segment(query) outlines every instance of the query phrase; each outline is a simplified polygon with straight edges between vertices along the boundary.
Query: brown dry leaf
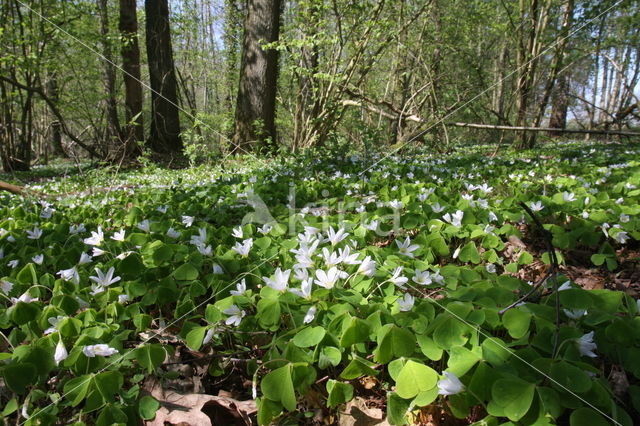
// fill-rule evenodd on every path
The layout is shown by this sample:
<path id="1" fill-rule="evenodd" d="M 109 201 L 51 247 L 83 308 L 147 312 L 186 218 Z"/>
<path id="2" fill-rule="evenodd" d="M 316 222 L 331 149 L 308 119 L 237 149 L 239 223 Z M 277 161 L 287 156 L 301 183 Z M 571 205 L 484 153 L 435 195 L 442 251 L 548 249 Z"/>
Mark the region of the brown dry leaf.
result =
<path id="1" fill-rule="evenodd" d="M 383 411 L 379 408 L 369 408 L 366 404 L 366 399 L 360 397 L 356 397 L 347 403 L 344 409 L 338 413 L 338 426 L 368 426 L 372 425 L 385 426 L 391 426 L 385 418 Z"/>
<path id="2" fill-rule="evenodd" d="M 377 386 L 378 382 L 378 381 L 375 377 L 371 376 L 365 376 L 359 379 L 360 382 L 363 387 L 368 390 L 372 389 Z"/>
<path id="3" fill-rule="evenodd" d="M 609 382 L 615 395 L 619 398 L 622 398 L 627 392 L 630 385 L 626 374 L 623 368 L 616 365 L 612 365 L 612 370 L 609 377 Z"/>
<path id="4" fill-rule="evenodd" d="M 139 333 L 139 336 L 145 341 L 153 339 L 157 339 L 161 343 L 165 345 L 172 343 L 181 343 L 174 332 L 166 329 L 161 328 L 161 329 L 152 330 L 150 329 L 146 331 Z"/>
<path id="5" fill-rule="evenodd" d="M 580 277 L 575 279 L 576 283 L 586 290 L 597 290 L 604 289 L 605 285 L 604 281 L 599 277 L 591 275 Z"/>
<path id="6" fill-rule="evenodd" d="M 160 382 L 154 378 L 150 377 L 145 382 L 144 388 L 161 404 L 161 408 L 157 411 L 154 420 L 145 422 L 145 426 L 162 426 L 169 425 L 192 426 L 235 425 L 253 425 L 251 418 L 258 412 L 255 400 L 239 401 L 229 397 L 200 394 L 183 394 L 163 389 Z"/>

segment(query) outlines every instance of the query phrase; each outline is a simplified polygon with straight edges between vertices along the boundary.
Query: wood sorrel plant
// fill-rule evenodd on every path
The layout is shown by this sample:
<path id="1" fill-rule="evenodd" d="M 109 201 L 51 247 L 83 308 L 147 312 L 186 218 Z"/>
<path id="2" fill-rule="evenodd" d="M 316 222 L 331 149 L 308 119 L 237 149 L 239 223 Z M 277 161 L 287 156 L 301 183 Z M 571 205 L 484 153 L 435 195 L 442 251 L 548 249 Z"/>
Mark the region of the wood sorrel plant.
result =
<path id="1" fill-rule="evenodd" d="M 638 415 L 640 338 L 637 302 L 623 291 L 584 290 L 563 274 L 562 263 L 575 262 L 578 253 L 593 266 L 617 270 L 639 241 L 640 173 L 636 147 L 594 146 L 548 148 L 544 156 L 527 157 L 520 154 L 494 159 L 479 155 L 437 158 L 420 155 L 376 161 L 348 156 L 329 163 L 301 157 L 238 165 L 236 169 L 134 172 L 116 177 L 94 171 L 86 181 L 109 190 L 69 194 L 45 203 L 4 195 L 0 207 L 0 369 L 6 389 L 0 396 L 4 419 L 32 424 L 53 424 L 63 418 L 87 424 L 131 424 L 154 417 L 162 402 L 145 393 L 144 376 L 154 375 L 170 381 L 169 365 L 195 359 L 175 354 L 188 353 L 210 363 L 204 382 L 213 387 L 214 377 L 236 376 L 246 384 L 238 398 L 257 399 L 259 423 L 301 423 L 313 409 L 333 413 L 357 396 L 385 397 L 387 418 L 393 424 L 414 423 L 422 411 L 435 404 L 452 416 L 490 424 L 631 424 Z M 520 202 L 530 207 L 548 233 L 559 265 L 553 280 L 542 281 L 533 293 L 527 279 L 540 264 L 552 262 Z M 43 182 L 41 191 L 83 189 L 81 180 Z M 610 384 L 611 371 L 626 378 Z M 291 184 L 295 184 L 295 204 L 291 201 Z M 255 207 L 260 200 L 268 215 Z"/>

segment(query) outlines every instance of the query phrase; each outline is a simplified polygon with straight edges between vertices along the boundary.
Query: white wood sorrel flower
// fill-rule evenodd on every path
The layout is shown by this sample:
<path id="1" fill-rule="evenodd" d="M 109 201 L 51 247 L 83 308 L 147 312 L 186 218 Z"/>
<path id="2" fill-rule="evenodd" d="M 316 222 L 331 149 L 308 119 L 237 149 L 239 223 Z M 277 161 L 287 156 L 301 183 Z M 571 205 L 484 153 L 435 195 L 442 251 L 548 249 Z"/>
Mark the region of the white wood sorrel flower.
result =
<path id="1" fill-rule="evenodd" d="M 402 312 L 406 312 L 411 311 L 414 305 L 415 301 L 414 297 L 410 294 L 409 293 L 405 293 L 403 298 L 399 299 L 398 300 L 399 310 Z"/>
<path id="2" fill-rule="evenodd" d="M 317 310 L 316 306 L 311 306 L 308 310 L 304 317 L 303 322 L 305 324 L 312 322 L 315 317 L 316 312 Z"/>
<path id="3" fill-rule="evenodd" d="M 289 278 L 291 273 L 290 269 L 284 271 L 283 272 L 279 266 L 275 271 L 273 279 L 265 277 L 262 278 L 265 283 L 270 287 L 277 291 L 284 291 L 287 289 Z"/>
<path id="4" fill-rule="evenodd" d="M 317 279 L 314 282 L 318 285 L 325 288 L 330 289 L 334 287 L 339 278 L 346 278 L 347 274 L 345 272 L 338 270 L 335 266 L 326 271 L 320 269 L 316 270 L 315 274 Z"/>
<path id="5" fill-rule="evenodd" d="M 56 347 L 54 355 L 54 360 L 56 364 L 57 365 L 68 357 L 68 353 L 61 338 L 56 346 Z"/>
<path id="6" fill-rule="evenodd" d="M 230 316 L 225 320 L 225 324 L 230 325 L 239 326 L 242 319 L 246 314 L 244 310 L 242 310 L 236 305 L 232 305 L 223 311 L 223 313 Z"/>
<path id="7" fill-rule="evenodd" d="M 103 242 L 104 238 L 104 234 L 101 227 L 98 227 L 97 231 L 91 231 L 91 237 L 87 238 L 84 239 L 83 242 L 88 245 L 97 246 L 101 244 Z"/>
<path id="8" fill-rule="evenodd" d="M 82 350 L 85 356 L 92 358 L 96 356 L 100 356 L 107 357 L 112 355 L 118 353 L 118 350 L 109 346 L 106 344 L 98 344 L 92 345 L 84 346 Z"/>
<path id="9" fill-rule="evenodd" d="M 444 371 L 443 374 L 446 378 L 438 381 L 437 385 L 439 390 L 437 394 L 444 395 L 452 395 L 457 394 L 463 391 L 465 387 L 454 373 Z"/>
<path id="10" fill-rule="evenodd" d="M 399 249 L 400 254 L 404 255 L 408 257 L 413 258 L 414 256 L 413 252 L 418 249 L 420 248 L 420 246 L 416 244 L 411 245 L 411 241 L 409 237 L 406 237 L 406 238 L 403 243 L 398 240 L 395 240 L 396 243 Z"/>
<path id="11" fill-rule="evenodd" d="M 594 350 L 597 349 L 597 344 L 593 341 L 594 331 L 585 334 L 577 340 L 579 352 L 583 356 L 591 357 L 594 358 L 598 356 L 595 354 Z"/>
<path id="12" fill-rule="evenodd" d="M 97 276 L 90 276 L 89 278 L 96 283 L 101 286 L 108 286 L 121 280 L 121 277 L 114 277 L 115 269 L 114 267 L 110 267 L 106 274 L 102 272 L 99 268 L 95 268 Z"/>

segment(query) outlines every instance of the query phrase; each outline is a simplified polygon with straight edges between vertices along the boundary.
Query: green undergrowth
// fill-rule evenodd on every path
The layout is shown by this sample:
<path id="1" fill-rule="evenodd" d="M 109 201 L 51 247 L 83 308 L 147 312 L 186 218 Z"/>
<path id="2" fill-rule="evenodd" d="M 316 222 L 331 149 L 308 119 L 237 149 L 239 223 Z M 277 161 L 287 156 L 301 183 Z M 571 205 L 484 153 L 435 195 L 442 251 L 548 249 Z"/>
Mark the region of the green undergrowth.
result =
<path id="1" fill-rule="evenodd" d="M 417 423 L 421 413 L 436 405 L 450 416 L 485 425 L 631 425 L 640 414 L 640 320 L 638 303 L 624 292 L 605 290 L 586 291 L 559 273 L 549 277 L 529 298 L 503 313 L 535 284 L 518 278 L 540 260 L 549 264 L 549 254 L 540 249 L 541 235 L 519 203 L 528 205 L 549 231 L 561 262 L 572 263 L 575 251 L 589 252 L 589 267 L 617 272 L 621 253 L 637 252 L 640 238 L 640 150 L 637 145 L 602 145 L 581 143 L 492 156 L 480 150 L 435 157 L 416 151 L 389 158 L 380 153 L 327 154 L 320 151 L 269 160 L 237 159 L 215 166 L 170 171 L 157 168 L 128 171 L 97 169 L 34 181 L 29 187 L 50 195 L 45 201 L 0 194 L 0 330 L 1 414 L 7 423 L 44 424 L 138 424 L 140 418 L 153 419 L 161 402 L 146 393 L 143 377 L 153 375 L 165 380 L 178 349 L 207 356 L 210 383 L 233 374 L 247 385 L 236 393 L 239 399 L 257 399 L 257 423 L 301 424 L 310 421 L 316 409 L 332 416 L 356 396 L 384 398 L 390 424 Z M 508 241 L 514 235 L 528 244 L 514 248 Z M 364 378 L 374 385 L 363 388 Z"/>

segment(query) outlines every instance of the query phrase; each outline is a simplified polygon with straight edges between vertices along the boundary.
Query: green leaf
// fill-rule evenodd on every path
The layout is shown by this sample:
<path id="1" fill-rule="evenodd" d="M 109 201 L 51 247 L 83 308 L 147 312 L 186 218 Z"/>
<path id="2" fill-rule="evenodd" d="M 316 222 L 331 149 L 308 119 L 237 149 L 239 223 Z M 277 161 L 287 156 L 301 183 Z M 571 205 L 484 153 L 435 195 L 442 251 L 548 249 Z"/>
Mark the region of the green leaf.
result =
<path id="1" fill-rule="evenodd" d="M 587 392 L 592 387 L 592 380 L 582 369 L 574 366 L 564 361 L 560 361 L 551 366 L 550 376 L 563 387 L 569 389 L 573 392 L 580 393 Z M 555 383 L 551 383 L 556 387 L 559 386 Z M 558 387 L 559 390 L 563 391 L 563 388 Z"/>
<path id="2" fill-rule="evenodd" d="M 18 283 L 26 285 L 34 285 L 38 284 L 38 278 L 33 263 L 28 263 L 20 270 L 16 276 L 16 279 Z"/>
<path id="3" fill-rule="evenodd" d="M 141 366 L 147 369 L 147 373 L 152 373 L 155 369 L 163 363 L 166 357 L 166 352 L 163 346 L 159 344 L 145 344 L 145 345 L 135 350 L 136 354 L 136 359 Z"/>
<path id="4" fill-rule="evenodd" d="M 546 413 L 550 414 L 554 418 L 558 418 L 562 413 L 563 409 L 561 405 L 560 398 L 559 394 L 553 389 L 546 387 L 537 387 L 537 391 L 539 398 L 542 410 Z"/>
<path id="5" fill-rule="evenodd" d="M 257 310 L 256 317 L 261 327 L 268 329 L 275 327 L 280 325 L 280 321 L 281 309 L 279 301 L 276 299 L 272 299 L 264 298 L 260 299 L 257 305 Z"/>
<path id="6" fill-rule="evenodd" d="M 469 383 L 468 388 L 471 393 L 481 401 L 490 400 L 491 398 L 491 388 L 493 384 L 498 377 L 496 371 L 485 362 L 481 362 L 474 371 L 470 382 Z"/>
<path id="7" fill-rule="evenodd" d="M 594 254 L 591 256 L 591 260 L 594 265 L 599 266 L 603 265 L 605 262 L 608 256 L 609 255 L 599 254 Z"/>
<path id="8" fill-rule="evenodd" d="M 190 263 L 185 263 L 177 268 L 172 274 L 175 279 L 179 281 L 192 281 L 197 279 L 199 274 L 197 269 Z"/>
<path id="9" fill-rule="evenodd" d="M 254 240 L 254 244 L 258 247 L 263 250 L 267 249 L 271 244 L 272 243 L 272 239 L 267 236 L 263 236 L 265 237 L 258 238 Z"/>
<path id="10" fill-rule="evenodd" d="M 111 426 L 115 424 L 122 424 L 127 422 L 128 418 L 127 416 L 121 409 L 114 405 L 109 404 L 104 407 L 96 420 L 96 426 Z"/>
<path id="11" fill-rule="evenodd" d="M 505 363 L 511 356 L 511 352 L 508 348 L 506 344 L 499 338 L 492 337 L 484 340 L 482 344 L 482 351 L 484 359 L 495 367 L 499 366 Z"/>
<path id="12" fill-rule="evenodd" d="M 416 338 L 421 351 L 426 357 L 433 361 L 437 361 L 441 359 L 443 352 L 442 348 L 435 344 L 432 338 L 425 335 L 417 334 Z"/>
<path id="13" fill-rule="evenodd" d="M 359 318 L 352 317 L 347 324 L 349 324 L 343 327 L 344 331 L 340 339 L 340 347 L 348 347 L 354 344 L 359 343 L 366 342 L 369 338 L 370 328 L 368 322 L 365 321 Z"/>
<path id="14" fill-rule="evenodd" d="M 173 255 L 173 250 L 166 244 L 161 243 L 153 246 L 152 256 L 153 260 L 156 265 L 161 265 L 166 262 L 168 262 L 172 259 Z M 155 241 L 152 245 L 156 243 Z"/>
<path id="15" fill-rule="evenodd" d="M 510 273 L 513 274 L 517 273 L 518 271 L 518 264 L 516 263 L 508 263 L 505 267 L 505 271 Z"/>
<path id="16" fill-rule="evenodd" d="M 489 414 L 500 415 L 493 413 L 491 408 L 494 404 L 500 407 L 503 414 L 512 421 L 518 421 L 525 415 L 531 406 L 534 397 L 535 385 L 514 377 L 512 378 L 498 379 L 493 384 L 491 393 L 492 399 L 489 404 L 488 409 Z"/>
<path id="17" fill-rule="evenodd" d="M 8 310 L 9 317 L 18 325 L 23 325 L 31 321 L 36 319 L 40 313 L 40 310 L 38 306 L 35 302 L 28 303 L 22 302 L 18 302 Z"/>
<path id="18" fill-rule="evenodd" d="M 314 346 L 321 342 L 325 335 L 327 331 L 322 327 L 319 326 L 315 327 L 307 327 L 298 332 L 293 339 L 293 343 L 297 346 L 303 348 Z"/>
<path id="19" fill-rule="evenodd" d="M 531 319 L 531 314 L 516 308 L 507 311 L 503 316 L 502 321 L 510 336 L 516 339 L 523 337 L 528 333 Z"/>
<path id="20" fill-rule="evenodd" d="M 571 413 L 570 419 L 570 426 L 582 426 L 586 425 L 593 426 L 609 426 L 611 423 L 604 418 L 601 414 L 590 408 L 583 407 L 576 410 Z"/>
<path id="21" fill-rule="evenodd" d="M 114 395 L 118 394 L 122 387 L 124 380 L 122 373 L 115 371 L 109 371 L 98 374 L 94 377 L 94 382 L 96 390 L 99 392 L 105 402 L 115 402 Z"/>
<path id="22" fill-rule="evenodd" d="M 396 326 L 392 326 L 381 340 L 379 345 L 374 352 L 374 361 L 385 364 L 395 357 L 409 357 L 414 353 L 416 345 L 416 340 L 414 334 L 407 330 Z"/>
<path id="23" fill-rule="evenodd" d="M 222 318 L 222 312 L 214 305 L 209 304 L 211 305 L 207 305 L 207 307 L 205 311 L 205 317 L 206 321 L 210 324 L 215 324 L 221 320 Z"/>
<path id="24" fill-rule="evenodd" d="M 432 402 L 436 400 L 439 394 L 439 389 L 436 385 L 432 389 L 418 393 L 418 395 L 414 398 L 413 403 L 417 406 L 423 407 L 428 405 L 432 403 Z"/>
<path id="25" fill-rule="evenodd" d="M 331 346 L 325 346 L 320 349 L 320 352 L 318 362 L 318 367 L 321 369 L 325 369 L 330 366 L 336 366 L 340 364 L 342 358 L 342 354 L 338 348 Z"/>
<path id="26" fill-rule="evenodd" d="M 465 344 L 468 338 L 468 335 L 470 331 L 469 327 L 456 318 L 448 317 L 437 325 L 433 334 L 433 340 L 437 345 L 446 350 L 450 349 L 453 346 L 461 346 Z"/>
<path id="27" fill-rule="evenodd" d="M 271 425 L 273 419 L 280 415 L 282 411 L 282 405 L 278 402 L 273 401 L 267 398 L 258 398 L 256 402 L 258 409 L 257 420 L 259 425 Z"/>
<path id="28" fill-rule="evenodd" d="M 296 406 L 296 399 L 292 380 L 291 371 L 292 366 L 290 363 L 267 374 L 261 381 L 261 389 L 264 396 L 270 400 L 282 403 L 283 407 L 289 411 L 295 410 Z"/>
<path id="29" fill-rule="evenodd" d="M 345 383 L 330 379 L 327 383 L 326 388 L 328 393 L 327 404 L 328 408 L 332 408 L 349 401 L 353 398 L 353 387 L 351 384 Z"/>
<path id="30" fill-rule="evenodd" d="M 146 269 L 143 264 L 141 258 L 138 254 L 134 253 L 128 256 L 119 263 L 118 271 L 122 276 L 123 280 L 132 280 L 140 276 L 142 272 Z"/>
<path id="31" fill-rule="evenodd" d="M 18 410 L 19 407 L 18 402 L 16 398 L 12 398 L 5 406 L 5 407 L 0 415 L 2 417 L 6 417 Z"/>
<path id="32" fill-rule="evenodd" d="M 23 362 L 19 363 L 15 362 L 3 367 L 3 376 L 8 387 L 14 392 L 18 394 L 24 394 L 26 387 L 36 383 L 37 379 L 37 368 L 31 363 Z"/>
<path id="33" fill-rule="evenodd" d="M 138 314 L 133 316 L 133 323 L 135 326 L 137 331 L 143 331 L 150 327 L 152 321 L 152 317 L 150 315 L 146 314 Z"/>
<path id="34" fill-rule="evenodd" d="M 447 362 L 448 371 L 454 374 L 458 377 L 460 377 L 467 373 L 478 361 L 482 359 L 479 348 L 476 346 L 474 352 L 462 346 L 455 346 L 450 349 L 448 364 Z"/>
<path id="35" fill-rule="evenodd" d="M 390 377 L 395 381 L 397 381 L 400 373 L 407 361 L 405 358 L 399 358 L 392 361 L 387 364 L 387 369 Z"/>
<path id="36" fill-rule="evenodd" d="M 396 393 L 402 398 L 408 399 L 413 398 L 421 392 L 424 392 L 429 390 L 436 386 L 438 375 L 436 371 L 429 367 L 411 360 L 409 359 L 400 372 L 396 384 Z"/>
<path id="37" fill-rule="evenodd" d="M 200 348 L 208 328 L 209 327 L 195 327 L 189 331 L 186 337 L 186 341 L 187 345 L 191 350 L 198 351 Z"/>
<path id="38" fill-rule="evenodd" d="M 73 315 L 78 311 L 79 307 L 79 302 L 74 298 L 68 295 L 61 295 L 57 296 L 53 296 L 51 300 L 51 304 L 58 307 L 67 315 Z"/>
<path id="39" fill-rule="evenodd" d="M 74 337 L 80 334 L 82 327 L 82 322 L 75 318 L 71 318 L 67 317 L 69 318 L 65 318 L 59 322 L 57 327 L 61 334 L 66 337 Z"/>
<path id="40" fill-rule="evenodd" d="M 411 401 L 406 399 L 401 398 L 397 393 L 393 392 L 387 392 L 387 417 L 389 422 L 393 425 L 402 425 L 406 424 L 406 415 L 409 410 L 411 405 Z"/>
<path id="41" fill-rule="evenodd" d="M 341 373 L 339 377 L 347 380 L 351 380 L 359 377 L 368 375 L 373 376 L 377 375 L 379 372 L 373 369 L 357 358 L 353 359 Z"/>
<path id="42" fill-rule="evenodd" d="M 70 405 L 74 407 L 81 403 L 87 395 L 91 386 L 92 382 L 93 375 L 84 375 L 77 377 L 70 380 L 64 385 L 63 390 L 66 399 L 70 401 Z"/>
<path id="43" fill-rule="evenodd" d="M 475 264 L 480 263 L 481 259 L 476 246 L 472 240 L 464 246 L 460 251 L 459 256 L 460 261 L 466 263 L 471 262 Z"/>
<path id="44" fill-rule="evenodd" d="M 160 403 L 154 398 L 148 395 L 141 397 L 138 406 L 138 412 L 141 418 L 145 420 L 152 420 L 155 418 L 157 410 L 159 409 Z"/>
<path id="45" fill-rule="evenodd" d="M 579 288 L 571 288 L 558 293 L 563 307 L 570 309 L 583 309 L 587 310 L 592 307 L 594 301 L 589 291 L 584 290 Z"/>

